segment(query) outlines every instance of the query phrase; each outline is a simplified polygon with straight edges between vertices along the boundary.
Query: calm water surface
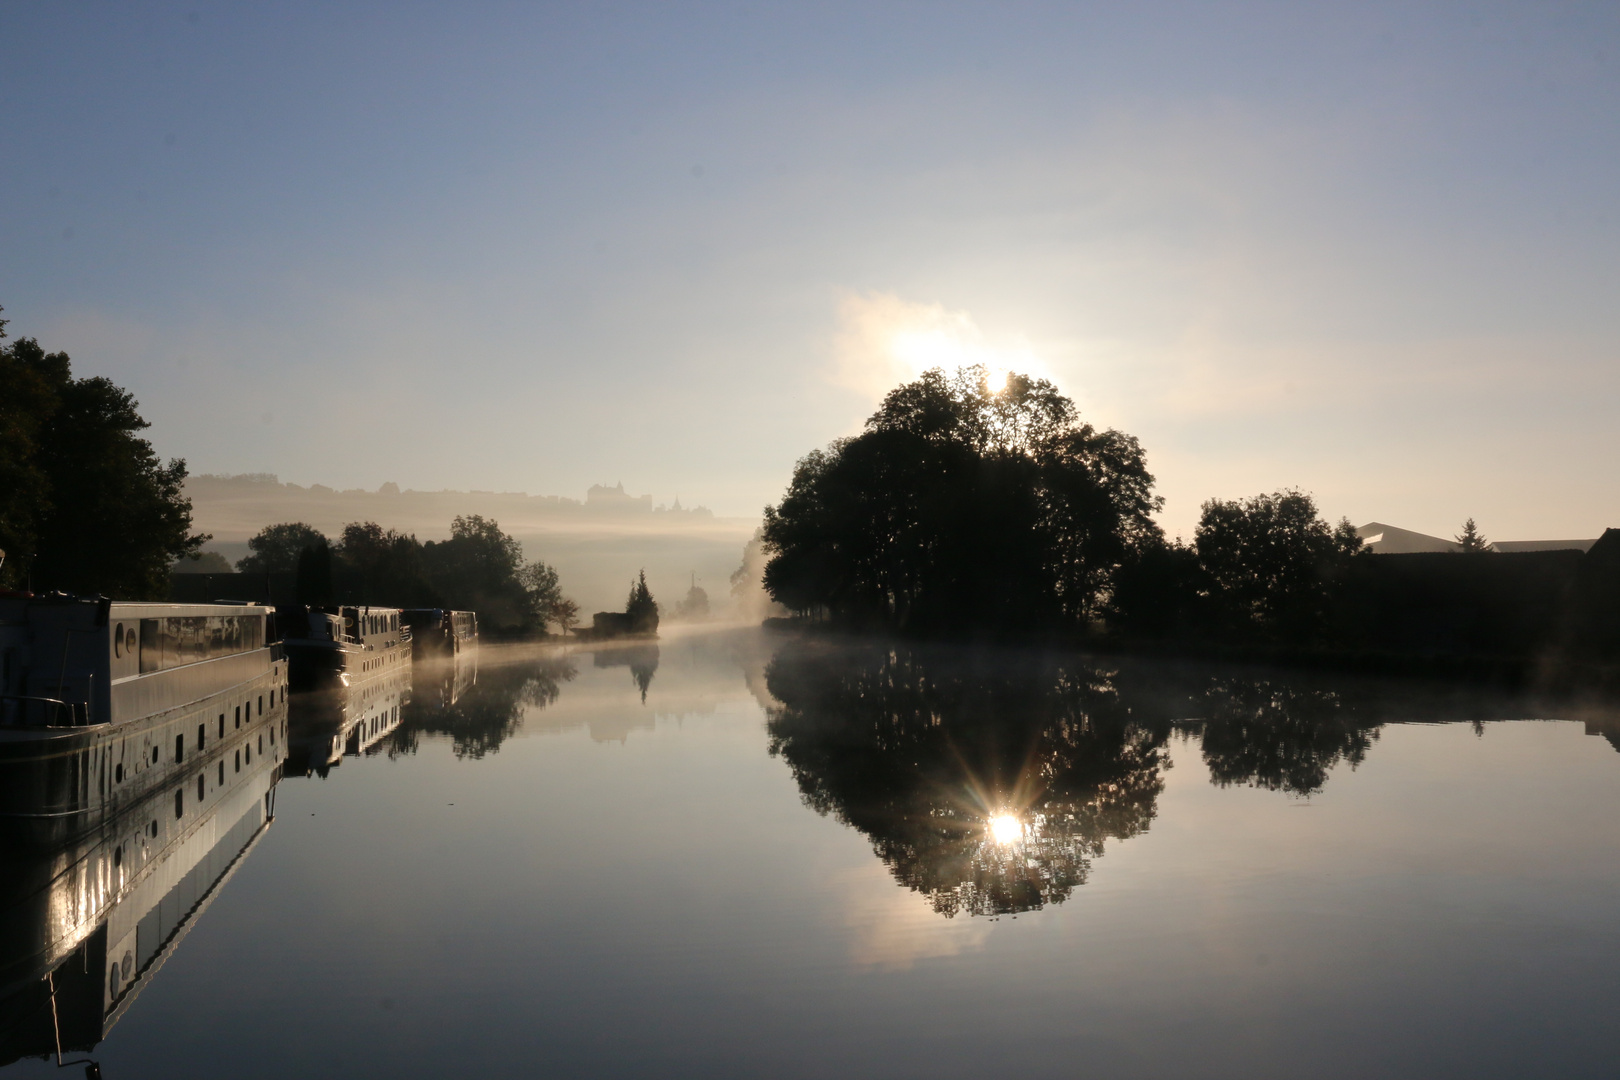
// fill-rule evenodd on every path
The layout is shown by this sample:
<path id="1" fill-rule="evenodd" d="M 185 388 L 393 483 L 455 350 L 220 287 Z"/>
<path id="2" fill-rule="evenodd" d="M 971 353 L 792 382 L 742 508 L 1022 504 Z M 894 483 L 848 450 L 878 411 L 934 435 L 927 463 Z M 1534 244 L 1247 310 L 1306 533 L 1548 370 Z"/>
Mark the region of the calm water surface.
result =
<path id="1" fill-rule="evenodd" d="M 427 671 L 355 705 L 365 730 L 327 732 L 310 700 L 292 704 L 314 723 L 292 747 L 266 829 L 220 821 L 216 849 L 171 920 L 176 935 L 90 1052 L 106 1077 L 717 1076 L 1613 1077 L 1620 1066 L 1620 737 L 1611 713 L 1430 688 L 1002 654 L 825 645 L 742 631 L 667 637 L 657 646 L 572 653 L 486 649 L 477 671 Z M 10 1053 L 40 1052 L 38 1018 L 6 1009 Z M 0 1076 L 64 1076 L 51 1060 L 20 1059 Z M 10 854 L 13 882 L 39 869 Z"/>

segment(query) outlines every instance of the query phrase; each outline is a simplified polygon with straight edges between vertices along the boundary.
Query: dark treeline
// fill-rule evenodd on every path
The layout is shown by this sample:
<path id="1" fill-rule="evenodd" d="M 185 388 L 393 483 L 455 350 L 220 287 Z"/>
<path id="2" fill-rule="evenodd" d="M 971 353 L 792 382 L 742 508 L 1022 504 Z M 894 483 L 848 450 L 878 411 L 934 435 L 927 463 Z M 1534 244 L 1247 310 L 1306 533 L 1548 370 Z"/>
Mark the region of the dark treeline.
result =
<path id="1" fill-rule="evenodd" d="M 780 504 L 765 508 L 763 581 L 771 596 L 803 619 L 925 637 L 1085 641 L 1268 652 L 1329 651 L 1448 654 L 1526 658 L 1557 652 L 1601 661 L 1620 651 L 1620 532 L 1612 531 L 1584 559 L 1577 551 L 1495 555 L 1470 528 L 1463 556 L 1370 556 L 1348 521 L 1328 522 L 1309 495 L 1295 490 L 1205 503 L 1191 543 L 1168 540 L 1150 516 L 1162 506 L 1136 438 L 1081 422 L 1072 403 L 1047 382 L 1015 375 L 993 390 L 983 369 L 965 369 L 952 377 L 935 370 L 891 392 L 860 433 L 801 459 Z M 1414 593 L 1412 577 L 1428 583 Z"/>
<path id="2" fill-rule="evenodd" d="M 350 523 L 335 541 L 302 522 L 269 525 L 249 541 L 250 554 L 236 564 L 239 572 L 292 575 L 297 602 L 316 606 L 356 602 L 399 607 L 443 607 L 478 612 L 481 631 L 500 636 L 525 636 L 544 631 L 550 623 L 566 629 L 577 618 L 577 606 L 563 595 L 555 568 L 543 563 L 525 561 L 520 542 L 503 532 L 496 522 L 474 515 L 453 519 L 448 540 L 420 542 L 414 535 L 384 529 L 374 522 Z"/>
<path id="3" fill-rule="evenodd" d="M 47 353 L 33 338 L 0 344 L 0 560 L 0 588 L 104 594 L 117 599 L 152 599 L 164 596 L 172 562 L 195 552 L 210 537 L 192 532 L 191 502 L 182 494 L 187 465 L 177 458 L 164 463 L 138 433 L 148 427 L 132 395 L 105 378 L 73 378 L 67 353 Z M 5 339 L 5 320 L 0 320 L 0 340 Z"/>
<path id="4" fill-rule="evenodd" d="M 1480 722 L 1518 707 L 1527 716 L 1554 703 L 1506 700 L 1500 693 L 1470 694 L 1458 684 L 1372 681 L 1140 660 L 1124 664 L 1076 654 L 949 645 L 909 645 L 811 637 L 787 641 L 765 669 L 768 691 L 782 704 L 768 711 L 769 750 L 789 764 L 807 805 L 862 832 L 901 883 L 926 895 L 940 913 L 1001 914 L 1060 902 L 1084 881 L 1107 841 L 1128 839 L 1148 829 L 1157 812 L 1172 731 L 1196 740 L 1216 786 L 1248 786 L 1298 797 L 1321 792 L 1335 768 L 1360 766 L 1389 722 Z M 993 832 L 998 814 L 1017 819 L 1017 838 L 1010 843 Z"/>

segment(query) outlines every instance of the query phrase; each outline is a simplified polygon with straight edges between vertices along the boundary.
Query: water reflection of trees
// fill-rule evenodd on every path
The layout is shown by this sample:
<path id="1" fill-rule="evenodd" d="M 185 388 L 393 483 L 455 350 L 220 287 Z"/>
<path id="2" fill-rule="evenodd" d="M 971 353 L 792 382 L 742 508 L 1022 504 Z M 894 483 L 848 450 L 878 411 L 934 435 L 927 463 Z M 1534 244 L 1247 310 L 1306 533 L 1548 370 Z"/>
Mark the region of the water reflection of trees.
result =
<path id="1" fill-rule="evenodd" d="M 778 653 L 765 671 L 769 691 L 782 705 L 769 713 L 770 750 L 790 765 L 808 805 L 863 832 L 899 881 L 924 894 L 940 914 L 1003 914 L 1062 902 L 1085 878 L 1107 839 L 1135 836 L 1150 824 L 1168 763 L 1164 748 L 1169 724 L 1126 706 L 1115 676 L 1076 658 L 990 656 L 965 652 L 790 646 Z"/>
<path id="2" fill-rule="evenodd" d="M 645 704 L 651 683 L 659 665 L 660 657 L 659 647 L 655 644 L 608 645 L 594 651 L 592 664 L 597 668 L 628 667 L 634 684 L 639 691 L 642 703 Z"/>
<path id="3" fill-rule="evenodd" d="M 1379 732 L 1353 698 L 1340 691 L 1296 686 L 1265 679 L 1213 678 L 1194 701 L 1203 720 L 1202 751 L 1213 783 L 1223 787 L 1239 784 L 1302 795 L 1321 792 L 1332 769 L 1341 763 L 1359 766 Z"/>
<path id="4" fill-rule="evenodd" d="M 456 661 L 448 660 L 417 665 L 412 701 L 403 706 L 401 724 L 387 746 L 390 756 L 416 753 L 422 735 L 449 736 L 455 757 L 478 759 L 495 752 L 521 726 L 526 709 L 547 707 L 559 699 L 561 685 L 573 679 L 578 673 L 568 655 L 548 654 L 522 659 L 503 657 L 499 663 L 485 663 L 472 684 L 457 689 Z"/>

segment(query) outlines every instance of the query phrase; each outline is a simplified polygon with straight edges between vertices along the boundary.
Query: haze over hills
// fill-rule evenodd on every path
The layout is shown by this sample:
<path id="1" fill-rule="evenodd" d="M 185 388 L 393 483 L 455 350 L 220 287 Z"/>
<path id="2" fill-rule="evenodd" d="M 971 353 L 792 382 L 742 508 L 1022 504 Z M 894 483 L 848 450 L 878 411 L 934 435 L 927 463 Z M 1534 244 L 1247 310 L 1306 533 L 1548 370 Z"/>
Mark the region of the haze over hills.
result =
<path id="1" fill-rule="evenodd" d="M 281 483 L 274 474 L 202 475 L 187 478 L 185 489 L 193 503 L 194 529 L 214 535 L 204 550 L 217 551 L 233 563 L 249 553 L 247 541 L 266 525 L 301 520 L 335 539 L 350 522 L 369 521 L 431 541 L 448 538 L 451 519 L 458 515 L 483 515 L 523 542 L 526 558 L 548 562 L 558 569 L 565 592 L 578 602 L 587 623 L 592 611 L 622 609 L 631 580 L 644 568 L 654 594 L 667 610 L 686 593 L 695 576 L 718 616 L 728 613 L 731 574 L 741 564 L 744 547 L 758 525 L 757 519 L 717 517 L 703 507 L 684 508 L 677 497 L 669 505 L 655 505 L 650 495 L 629 495 L 621 484 L 592 486 L 584 500 L 519 492 L 402 490 L 391 482 L 374 491 Z"/>

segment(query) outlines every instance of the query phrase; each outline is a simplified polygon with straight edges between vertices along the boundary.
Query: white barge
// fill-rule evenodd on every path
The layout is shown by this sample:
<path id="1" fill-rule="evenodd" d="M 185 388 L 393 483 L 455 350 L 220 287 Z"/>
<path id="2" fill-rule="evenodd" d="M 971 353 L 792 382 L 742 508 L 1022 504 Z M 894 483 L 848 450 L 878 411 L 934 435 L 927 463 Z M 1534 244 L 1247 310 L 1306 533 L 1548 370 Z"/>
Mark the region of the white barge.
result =
<path id="1" fill-rule="evenodd" d="M 348 686 L 360 680 L 409 668 L 412 657 L 411 628 L 403 622 L 401 609 L 370 606 L 348 606 L 331 609 L 297 608 L 279 610 L 293 688 L 303 690 Z"/>
<path id="2" fill-rule="evenodd" d="M 63 597 L 0 597 L 0 830 L 21 841 L 52 845 L 96 828 L 159 792 L 182 809 L 199 776 L 222 776 L 285 745 L 288 665 L 276 643 L 272 609 L 255 605 L 188 605 L 133 603 Z"/>

